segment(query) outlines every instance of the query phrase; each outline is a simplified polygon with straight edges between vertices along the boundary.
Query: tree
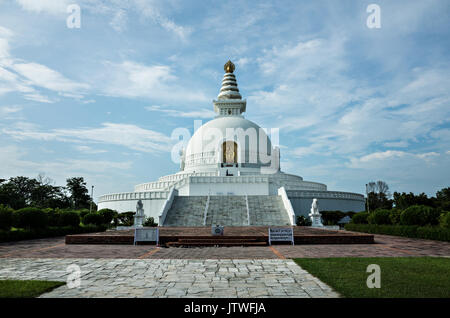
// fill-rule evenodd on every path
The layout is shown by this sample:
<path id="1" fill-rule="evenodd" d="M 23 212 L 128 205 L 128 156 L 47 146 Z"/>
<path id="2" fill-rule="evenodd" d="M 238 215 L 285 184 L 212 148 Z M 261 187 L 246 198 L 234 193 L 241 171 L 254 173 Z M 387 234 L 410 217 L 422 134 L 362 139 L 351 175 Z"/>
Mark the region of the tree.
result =
<path id="1" fill-rule="evenodd" d="M 86 183 L 83 177 L 75 177 L 67 179 L 67 188 L 70 193 L 70 197 L 73 207 L 77 209 L 84 208 L 89 208 L 91 199 L 88 194 L 88 190 L 86 187 Z"/>
<path id="2" fill-rule="evenodd" d="M 23 208 L 30 205 L 32 201 L 32 192 L 37 184 L 37 180 L 22 176 L 10 178 L 7 183 L 3 182 L 0 186 L 0 203 L 11 207 L 14 209 L 18 209 Z"/>
<path id="3" fill-rule="evenodd" d="M 423 193 L 416 195 L 411 192 L 408 194 L 404 192 L 402 193 L 394 192 L 394 195 L 393 195 L 395 207 L 403 210 L 408 208 L 409 207 L 415 205 L 424 205 L 432 207 L 434 206 L 434 200 L 430 198 L 429 199 L 425 193 Z"/>
<path id="4" fill-rule="evenodd" d="M 436 193 L 436 201 L 435 205 L 445 211 L 450 211 L 450 187 L 448 187 L 442 189 Z"/>
<path id="5" fill-rule="evenodd" d="M 379 208 L 384 209 L 392 209 L 393 200 L 389 199 L 391 195 L 389 191 L 389 187 L 387 183 L 380 180 L 376 182 L 369 182 L 367 185 L 368 199 L 366 203 L 366 210 L 371 211 Z"/>

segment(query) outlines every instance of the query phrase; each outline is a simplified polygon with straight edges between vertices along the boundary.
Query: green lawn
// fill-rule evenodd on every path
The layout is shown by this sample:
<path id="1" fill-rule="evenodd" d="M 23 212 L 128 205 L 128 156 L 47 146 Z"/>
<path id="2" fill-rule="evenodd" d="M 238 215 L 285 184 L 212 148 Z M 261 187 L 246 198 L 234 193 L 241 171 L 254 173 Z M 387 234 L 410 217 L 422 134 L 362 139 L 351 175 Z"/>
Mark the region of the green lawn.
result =
<path id="1" fill-rule="evenodd" d="M 36 297 L 55 288 L 65 284 L 66 283 L 60 282 L 45 281 L 23 280 L 0 280 L 0 298 L 29 298 Z"/>
<path id="2" fill-rule="evenodd" d="M 427 298 L 431 297 L 442 298 L 450 298 L 450 258 L 424 257 L 407 257 L 385 258 L 376 257 L 378 258 L 331 258 L 309 259 L 294 259 L 294 261 L 304 269 L 330 286 L 345 297 L 355 297 L 392 298 L 396 297 L 403 298 Z M 375 288 L 371 289 L 367 287 L 366 280 L 371 273 L 366 272 L 368 264 L 376 264 L 380 266 L 381 274 L 381 288 Z"/>

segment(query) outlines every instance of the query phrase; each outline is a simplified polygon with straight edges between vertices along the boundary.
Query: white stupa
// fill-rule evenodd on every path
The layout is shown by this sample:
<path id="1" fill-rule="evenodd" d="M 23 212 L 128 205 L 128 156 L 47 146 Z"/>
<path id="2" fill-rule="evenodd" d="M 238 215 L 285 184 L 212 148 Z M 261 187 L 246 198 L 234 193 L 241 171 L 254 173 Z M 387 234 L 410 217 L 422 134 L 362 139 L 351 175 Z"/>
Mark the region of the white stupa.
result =
<path id="1" fill-rule="evenodd" d="M 280 170 L 280 149 L 273 145 L 266 132 L 253 122 L 244 118 L 243 114 L 246 110 L 246 100 L 241 98 L 234 72 L 236 66 L 229 60 L 224 67 L 225 72 L 219 94 L 213 105 L 217 116 L 202 126 L 194 133 L 181 157 L 180 172 L 171 175 L 160 177 L 157 181 L 140 184 L 135 186 L 134 192 L 110 194 L 104 195 L 99 198 L 98 208 L 109 208 L 122 212 L 135 210 L 137 200 L 142 200 L 146 216 L 151 216 L 162 226 L 201 226 L 214 224 L 229 225 L 276 225 L 295 224 L 295 215 L 308 216 L 313 198 L 317 198 L 323 210 L 360 211 L 364 210 L 364 196 L 360 194 L 334 191 L 328 191 L 325 184 L 308 181 L 304 181 L 302 177 L 285 173 Z"/>

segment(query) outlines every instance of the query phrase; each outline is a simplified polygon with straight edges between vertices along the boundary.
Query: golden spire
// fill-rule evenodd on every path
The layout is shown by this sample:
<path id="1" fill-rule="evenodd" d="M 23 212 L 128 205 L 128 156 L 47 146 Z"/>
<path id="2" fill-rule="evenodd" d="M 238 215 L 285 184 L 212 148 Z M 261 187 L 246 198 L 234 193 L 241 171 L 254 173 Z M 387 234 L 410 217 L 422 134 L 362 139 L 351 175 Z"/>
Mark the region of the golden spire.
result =
<path id="1" fill-rule="evenodd" d="M 235 69 L 235 65 L 229 60 L 228 61 L 224 66 L 224 71 L 227 73 L 233 73 Z"/>

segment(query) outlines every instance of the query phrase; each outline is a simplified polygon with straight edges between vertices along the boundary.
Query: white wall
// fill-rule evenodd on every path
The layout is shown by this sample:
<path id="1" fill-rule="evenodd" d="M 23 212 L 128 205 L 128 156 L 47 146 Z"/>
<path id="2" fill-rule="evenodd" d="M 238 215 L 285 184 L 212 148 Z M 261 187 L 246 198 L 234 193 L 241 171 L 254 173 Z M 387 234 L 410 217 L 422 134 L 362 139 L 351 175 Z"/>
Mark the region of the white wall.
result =
<path id="1" fill-rule="evenodd" d="M 352 211 L 357 212 L 364 211 L 365 207 L 364 201 L 351 200 L 347 199 L 333 199 L 319 198 L 318 201 L 319 207 L 319 211 L 331 211 L 338 210 L 343 212 L 347 212 Z M 295 212 L 296 216 L 302 215 L 307 217 L 310 212 L 311 207 L 312 203 L 313 197 L 309 198 L 300 198 L 290 197 L 291 204 Z"/>
<path id="2" fill-rule="evenodd" d="M 98 205 L 98 210 L 105 208 L 107 208 L 121 212 L 136 211 L 136 205 L 138 201 L 137 199 L 135 200 L 124 200 L 108 201 L 100 202 Z M 159 218 L 159 214 L 161 209 L 163 205 L 166 200 L 164 197 L 160 199 L 141 199 L 144 206 L 144 212 L 146 217 L 153 217 L 155 222 L 158 222 Z"/>
<path id="3" fill-rule="evenodd" d="M 210 193 L 212 195 L 218 195 L 220 192 L 223 196 L 231 193 L 234 195 L 269 195 L 269 188 L 268 183 L 212 183 L 214 184 L 206 183 L 191 183 L 187 185 L 188 189 L 187 191 L 180 191 L 180 195 L 190 195 L 192 196 L 207 195 Z"/>

